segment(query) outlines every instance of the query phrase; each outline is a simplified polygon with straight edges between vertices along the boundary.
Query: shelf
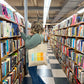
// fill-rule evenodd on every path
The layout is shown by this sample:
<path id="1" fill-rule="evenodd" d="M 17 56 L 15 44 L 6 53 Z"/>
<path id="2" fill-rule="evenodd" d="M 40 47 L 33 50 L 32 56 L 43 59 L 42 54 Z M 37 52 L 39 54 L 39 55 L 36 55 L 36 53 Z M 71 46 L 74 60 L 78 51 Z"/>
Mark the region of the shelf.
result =
<path id="1" fill-rule="evenodd" d="M 7 75 L 3 77 L 2 80 L 4 80 L 13 70 L 13 68 L 17 65 L 19 65 L 17 64 L 23 59 L 21 57 L 20 61 L 17 61 L 19 62 L 15 64 L 12 69 L 12 71 L 11 71 L 6 74 Z"/>
<path id="2" fill-rule="evenodd" d="M 74 36 L 66 36 L 72 38 L 77 38 L 84 39 L 84 37 Z"/>
<path id="3" fill-rule="evenodd" d="M 5 59 L 10 55 L 16 52 L 20 49 L 24 47 L 23 45 L 22 47 L 21 47 L 16 50 L 12 52 L 7 55 L 5 55 L 5 56 L 1 58 L 1 61 Z"/>
<path id="4" fill-rule="evenodd" d="M 6 74 L 7 75 L 3 77 L 2 80 L 3 80 L 12 72 L 10 72 Z"/>
<path id="5" fill-rule="evenodd" d="M 7 58 L 7 57 L 15 52 L 17 52 L 17 50 L 16 50 L 12 52 L 7 55 L 5 55 L 5 56 L 1 58 L 1 61 Z"/>
<path id="6" fill-rule="evenodd" d="M 4 17 L 0 16 L 0 20 L 4 20 L 18 25 L 20 24 L 17 23 Z M 25 26 L 23 25 L 19 25 L 23 27 L 25 28 Z"/>
<path id="7" fill-rule="evenodd" d="M 24 47 L 26 45 L 24 45 L 19 48 L 18 49 L 18 50 Z"/>
<path id="8" fill-rule="evenodd" d="M 64 27 L 57 30 L 59 30 L 68 28 L 78 26 L 82 24 L 84 24 L 84 22 L 79 22 L 81 23 L 77 23 L 73 25 L 71 25 L 67 27 Z"/>
<path id="9" fill-rule="evenodd" d="M 60 35 L 54 35 L 57 36 L 62 36 Z"/>
<path id="10" fill-rule="evenodd" d="M 67 37 L 73 38 L 77 38 L 84 39 L 84 37 L 83 36 L 79 37 L 81 36 L 72 36 L 64 35 L 66 36 L 60 35 L 53 35 L 56 36 Z"/>
<path id="11" fill-rule="evenodd" d="M 0 37 L 0 40 L 10 39 L 22 37 L 20 36 L 14 36 L 12 37 Z"/>

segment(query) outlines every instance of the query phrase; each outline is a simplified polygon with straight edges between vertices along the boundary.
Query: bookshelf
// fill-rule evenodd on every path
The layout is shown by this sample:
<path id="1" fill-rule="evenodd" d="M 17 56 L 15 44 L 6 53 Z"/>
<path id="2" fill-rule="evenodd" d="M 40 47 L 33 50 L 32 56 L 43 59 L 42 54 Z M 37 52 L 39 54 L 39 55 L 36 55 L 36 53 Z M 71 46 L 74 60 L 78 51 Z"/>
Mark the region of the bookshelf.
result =
<path id="1" fill-rule="evenodd" d="M 4 60 L 10 56 L 12 57 L 12 54 L 14 54 L 14 53 L 18 53 L 20 49 L 22 49 L 22 48 L 24 49 L 24 45 L 21 45 L 19 46 L 19 44 L 18 43 L 20 43 L 18 42 L 17 44 L 18 44 L 18 48 L 9 53 L 10 54 L 4 55 L 4 57 L 1 57 L 1 51 L 0 51 L 0 84 L 3 84 L 3 80 L 5 80 L 9 76 L 10 73 L 12 73 L 12 72 L 16 66 L 18 66 L 18 63 L 20 63 L 22 61 L 22 59 L 24 59 L 24 54 L 23 57 L 20 60 L 18 59 L 18 62 L 14 66 L 12 66 L 12 70 L 10 72 L 6 73 L 6 75 L 4 77 L 2 77 L 2 66 L 1 66 L 3 61 L 4 62 Z M 21 37 L 20 35 L 14 36 L 13 37 L 2 37 L 0 38 L 0 46 L 2 41 L 5 41 L 5 40 L 10 40 L 11 38 L 12 40 L 17 40 L 18 41 L 18 39 L 20 39 Z M 16 82 L 17 79 L 19 79 L 20 73 L 18 73 L 18 76 L 15 77 L 16 78 L 13 83 Z M 20 42 L 21 42 L 21 41 Z M 1 46 L 0 47 L 1 47 Z M 24 65 L 24 64 L 23 64 Z"/>
<path id="2" fill-rule="evenodd" d="M 74 14 L 73 16 L 68 19 L 65 20 L 57 24 L 53 29 L 50 34 L 50 45 L 51 45 L 53 50 L 56 57 L 60 63 L 65 73 L 71 84 L 84 84 L 84 75 L 83 77 L 84 73 L 84 15 L 83 13 L 81 17 L 80 18 L 78 14 Z"/>
<path id="3" fill-rule="evenodd" d="M 4 5 L 0 3 L 0 9 L 2 12 L 2 13 L 0 12 L 0 84 L 6 83 L 7 84 L 21 84 L 22 81 L 24 76 L 24 72 L 25 58 L 25 47 L 24 49 L 25 43 L 21 37 L 21 35 L 18 28 L 18 24 L 20 26 L 23 32 L 24 32 L 25 27 L 24 24 L 24 18 L 23 18 L 19 16 L 14 12 L 8 8 Z M 2 9 L 5 8 L 4 10 Z"/>

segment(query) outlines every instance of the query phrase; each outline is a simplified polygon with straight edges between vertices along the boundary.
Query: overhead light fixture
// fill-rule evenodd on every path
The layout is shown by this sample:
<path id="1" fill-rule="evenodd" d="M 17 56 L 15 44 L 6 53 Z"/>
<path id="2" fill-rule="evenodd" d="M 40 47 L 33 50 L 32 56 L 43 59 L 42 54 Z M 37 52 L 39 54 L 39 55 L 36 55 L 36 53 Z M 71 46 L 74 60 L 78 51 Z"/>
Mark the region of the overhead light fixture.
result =
<path id="1" fill-rule="evenodd" d="M 80 10 L 77 12 L 79 14 L 84 13 L 84 8 Z"/>
<path id="2" fill-rule="evenodd" d="M 47 19 L 50 6 L 51 2 L 51 0 L 44 0 L 44 6 L 43 19 L 43 27 L 45 27 L 46 23 L 46 19 Z"/>

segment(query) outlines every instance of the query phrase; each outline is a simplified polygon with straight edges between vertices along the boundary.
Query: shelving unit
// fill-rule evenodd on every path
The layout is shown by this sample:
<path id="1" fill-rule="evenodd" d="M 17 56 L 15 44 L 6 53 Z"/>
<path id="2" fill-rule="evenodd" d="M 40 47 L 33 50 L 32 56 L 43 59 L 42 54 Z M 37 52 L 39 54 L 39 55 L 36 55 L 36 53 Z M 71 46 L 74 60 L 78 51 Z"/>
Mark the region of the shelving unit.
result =
<path id="1" fill-rule="evenodd" d="M 5 56 L 1 58 L 1 52 L 0 52 L 0 84 L 2 84 L 3 80 L 5 80 L 7 77 L 14 69 L 18 65 L 18 63 L 20 63 L 22 61 L 22 59 L 25 59 L 24 55 L 25 56 L 25 54 L 23 55 L 23 57 L 20 60 L 18 59 L 18 62 L 12 67 L 12 70 L 6 74 L 6 76 L 2 77 L 2 66 L 1 66 L 2 65 L 2 61 L 4 61 L 6 58 L 13 54 L 17 52 L 18 53 L 19 49 L 21 49 L 24 48 L 24 45 L 23 46 L 20 46 L 20 48 L 18 47 L 17 50 L 14 50 L 13 52 L 11 52 L 8 55 L 6 55 Z M 12 36 L 12 37 L 0 37 L 0 42 L 4 40 L 7 40 L 7 39 L 15 39 L 17 40 L 22 37 L 20 35 Z M 13 23 L 21 26 L 21 27 L 25 28 L 25 26 L 24 25 L 21 25 L 15 22 L 0 16 L 0 20 L 9 22 L 9 23 Z M 18 76 L 15 77 L 14 83 L 17 80 L 17 78 L 19 78 L 20 75 L 20 73 L 18 73 Z M 25 65 L 25 64 L 24 64 Z M 24 69 L 24 68 L 23 68 Z M 24 71 L 24 70 L 23 71 Z M 24 75 L 24 74 L 23 75 Z"/>
<path id="2" fill-rule="evenodd" d="M 76 29 L 81 25 L 83 25 L 84 25 L 84 22 L 74 23 L 72 26 L 72 24 L 69 26 L 67 26 L 62 28 L 62 27 L 58 25 L 62 25 L 62 22 L 55 26 L 57 28 L 54 28 L 50 34 L 50 45 L 51 45 L 53 50 L 56 57 L 60 63 L 63 69 L 66 74 L 67 78 L 72 82 L 69 83 L 74 84 L 84 84 L 84 80 L 83 82 L 84 77 L 81 75 L 80 76 L 78 75 L 82 73 L 83 74 L 82 72 L 84 72 L 84 68 L 83 66 L 78 64 L 78 58 L 76 58 L 77 53 L 78 54 L 82 54 L 80 55 L 84 56 L 84 52 L 81 51 L 77 49 L 78 45 L 77 47 L 77 42 L 80 38 L 80 40 L 84 40 L 84 36 L 78 36 L 78 34 L 76 33 L 80 32 Z M 68 50 L 72 49 L 72 52 L 75 53 L 76 54 L 72 56 L 74 57 L 70 57 L 70 55 L 69 53 L 69 57 L 67 54 L 68 53 L 66 52 L 71 53 L 71 51 L 70 51 Z M 73 35 L 72 31 L 68 30 L 74 27 L 74 32 L 77 32 L 73 34 L 75 35 Z M 73 39 L 75 39 L 75 42 L 73 42 L 72 38 Z M 75 69 L 79 71 L 77 73 L 75 70 Z M 71 46 L 73 46 L 72 41 L 74 44 L 74 47 Z M 84 26 L 83 26 L 83 30 L 84 30 Z M 69 34 L 70 31 L 70 36 Z M 69 39 L 70 39 L 72 40 L 68 40 Z M 66 21 L 68 21 L 67 19 Z M 68 42 L 70 41 L 70 43 Z M 64 23 L 65 25 L 65 22 Z"/>

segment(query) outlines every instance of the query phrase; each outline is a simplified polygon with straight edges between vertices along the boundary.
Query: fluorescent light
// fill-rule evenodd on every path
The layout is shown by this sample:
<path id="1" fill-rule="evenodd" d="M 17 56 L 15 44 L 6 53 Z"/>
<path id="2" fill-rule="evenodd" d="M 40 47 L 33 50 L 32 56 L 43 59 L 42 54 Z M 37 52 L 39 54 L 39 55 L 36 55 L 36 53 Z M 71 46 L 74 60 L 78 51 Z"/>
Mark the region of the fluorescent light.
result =
<path id="1" fill-rule="evenodd" d="M 43 19 L 43 27 L 45 27 L 47 16 L 48 18 L 49 7 L 50 9 L 51 0 L 44 0 L 44 6 Z"/>
<path id="2" fill-rule="evenodd" d="M 80 13 L 84 13 L 84 8 L 80 10 L 76 13 L 82 14 Z"/>

